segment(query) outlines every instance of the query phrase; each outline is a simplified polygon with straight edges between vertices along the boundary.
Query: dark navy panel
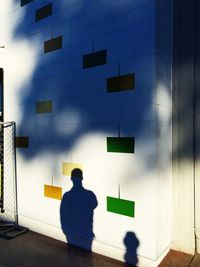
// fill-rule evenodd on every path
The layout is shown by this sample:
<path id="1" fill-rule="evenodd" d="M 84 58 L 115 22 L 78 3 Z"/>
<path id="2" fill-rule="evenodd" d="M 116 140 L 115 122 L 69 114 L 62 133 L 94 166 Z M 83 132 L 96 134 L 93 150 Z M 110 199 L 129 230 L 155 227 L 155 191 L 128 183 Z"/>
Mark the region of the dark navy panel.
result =
<path id="1" fill-rule="evenodd" d="M 52 51 L 57 50 L 62 48 L 62 36 L 61 36 L 45 41 L 44 44 L 44 53 L 47 53 Z"/>
<path id="2" fill-rule="evenodd" d="M 25 136 L 27 137 L 16 137 L 15 140 L 15 146 L 19 148 L 28 148 L 29 146 L 29 137 Z"/>
<path id="3" fill-rule="evenodd" d="M 106 64 L 107 62 L 107 50 L 100 50 L 102 51 L 98 51 L 90 54 L 83 55 L 83 68 L 90 68 Z"/>
<path id="4" fill-rule="evenodd" d="M 52 5 L 51 3 L 47 5 L 37 10 L 36 9 L 35 16 L 35 21 L 38 21 L 43 19 L 51 15 L 52 15 Z"/>
<path id="5" fill-rule="evenodd" d="M 135 87 L 135 75 L 133 74 L 127 74 L 127 75 L 112 77 L 107 79 L 107 92 L 117 92 L 127 90 L 133 90 Z"/>
<path id="6" fill-rule="evenodd" d="M 21 0 L 21 6 L 23 6 L 33 1 L 34 0 Z"/>

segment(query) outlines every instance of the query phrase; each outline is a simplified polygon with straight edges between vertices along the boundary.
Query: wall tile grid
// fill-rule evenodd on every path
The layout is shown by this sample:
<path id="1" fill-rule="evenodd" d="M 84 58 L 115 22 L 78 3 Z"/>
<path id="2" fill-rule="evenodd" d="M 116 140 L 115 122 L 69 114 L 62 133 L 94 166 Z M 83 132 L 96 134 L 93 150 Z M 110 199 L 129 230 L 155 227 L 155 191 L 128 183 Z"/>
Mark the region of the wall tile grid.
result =
<path id="1" fill-rule="evenodd" d="M 170 113 L 171 103 L 169 100 L 171 97 L 171 52 L 171 33 L 170 35 L 171 29 L 171 0 L 168 1 L 160 1 L 162 2 L 157 1 L 156 10 L 156 27 L 157 31 L 156 50 L 157 51 L 156 58 L 157 81 L 158 88 L 157 92 L 156 103 L 161 105 L 166 108 L 169 108 Z M 165 98 L 163 94 L 166 94 Z"/>
<path id="2" fill-rule="evenodd" d="M 90 5 L 84 1 L 63 1 L 62 7 L 58 0 L 38 4 L 37 1 L 24 0 L 20 3 L 23 9 L 27 8 L 28 14 L 28 25 L 22 25 L 18 30 L 24 38 L 30 38 L 29 49 L 34 49 L 38 64 L 35 69 L 32 78 L 32 87 L 29 97 L 32 102 L 31 106 L 25 103 L 26 110 L 22 110 L 23 119 L 34 118 L 35 124 L 40 130 L 34 134 L 34 127 L 27 130 L 27 135 L 30 139 L 30 144 L 22 140 L 17 147 L 27 147 L 32 158 L 36 157 L 44 148 L 48 153 L 52 150 L 64 152 L 73 150 L 79 139 L 89 133 L 101 132 L 106 133 L 104 137 L 104 152 L 109 166 L 109 160 L 126 159 L 126 156 L 132 162 L 138 162 L 139 156 L 150 153 L 150 148 L 147 144 L 147 152 L 141 149 L 144 145 L 140 139 L 138 146 L 136 135 L 140 136 L 144 128 L 143 124 L 151 124 L 154 128 L 155 114 L 155 109 L 152 104 L 153 100 L 153 92 L 155 88 L 155 68 L 159 61 L 155 59 L 156 48 L 154 20 L 155 13 L 153 0 L 118 1 L 91 1 Z M 99 204 L 104 211 L 109 216 L 115 215 L 131 222 L 137 223 L 139 213 L 135 213 L 135 207 L 140 209 L 140 202 L 137 194 L 131 195 L 124 192 L 122 199 L 113 194 L 114 190 L 106 193 L 104 197 L 105 205 Z M 73 168 L 77 167 L 81 169 L 85 163 L 74 158 L 72 161 L 60 158 L 56 164 L 60 174 L 64 176 L 54 181 L 56 185 L 51 185 L 51 179 L 43 181 L 43 195 L 47 201 L 61 200 L 65 189 L 59 179 L 69 178 Z M 162 58 L 166 64 L 160 63 L 163 67 L 163 76 L 169 69 L 167 58 Z M 22 125 L 22 134 L 26 135 L 26 127 Z M 166 48 L 160 43 L 160 54 Z M 145 135 L 145 143 L 152 139 Z M 113 182 L 113 187 L 117 188 L 118 183 Z M 91 171 L 87 164 L 86 173 Z M 103 194 L 103 189 L 100 193 L 96 187 L 98 195 Z"/>
<path id="3" fill-rule="evenodd" d="M 146 47 L 154 49 L 153 43 L 153 39 L 149 38 L 152 34 L 149 34 L 152 24 L 147 21 L 152 19 L 153 11 L 153 6 L 151 2 L 145 1 L 139 5 L 139 3 L 131 9 L 125 10 L 119 14 L 120 8 L 119 4 L 114 4 L 115 12 L 105 12 L 105 5 L 100 12 L 98 3 L 94 4 L 92 10 L 86 9 L 85 14 L 82 10 L 79 1 L 73 5 L 66 4 L 60 11 L 55 3 L 38 8 L 35 12 L 35 18 L 36 22 L 45 18 L 46 21 L 55 15 L 56 19 L 64 13 L 65 17 L 64 21 L 71 22 L 67 39 L 65 25 L 62 20 L 57 22 L 57 27 L 64 26 L 61 30 L 64 30 L 63 35 L 55 37 L 55 27 L 52 27 L 54 35 L 51 39 L 44 41 L 44 53 L 50 53 L 60 49 L 55 59 L 53 68 L 48 63 L 51 59 L 51 54 L 42 68 L 42 76 L 48 75 L 50 79 L 54 79 L 54 75 L 61 75 L 62 71 L 64 75 L 59 77 L 63 80 L 67 73 L 72 77 L 74 72 L 74 80 L 69 81 L 70 88 L 73 88 L 73 83 L 77 83 L 77 90 L 79 90 L 88 75 L 80 69 L 81 50 L 82 54 L 83 69 L 91 68 L 91 75 L 88 76 L 88 81 L 94 80 L 94 86 L 107 77 L 107 93 L 114 93 L 135 89 L 135 83 L 140 87 L 137 81 L 137 75 L 133 72 L 139 72 L 148 71 L 154 68 L 153 56 L 138 57 L 135 51 L 139 52 L 138 46 L 143 41 Z M 43 113 L 52 112 L 52 102 L 36 102 L 36 113 Z M 117 63 L 114 67 L 111 78 L 109 76 L 109 66 L 112 61 Z M 94 122 L 105 118 L 106 116 L 101 116 L 101 111 L 98 115 L 95 111 Z M 117 109 L 121 112 L 120 107 L 113 109 L 113 115 L 109 116 L 109 120 L 115 119 Z M 78 68 L 84 78 L 79 80 L 77 74 Z M 78 24 L 82 25 L 83 30 L 76 30 L 78 19 Z M 106 88 L 102 88 L 102 92 L 99 92 L 99 98 L 105 93 Z M 94 108 L 90 103 L 85 102 L 89 112 L 91 107 Z M 100 76 L 102 65 L 106 65 L 107 70 L 102 69 L 102 73 L 103 77 Z M 22 6 L 32 1 L 22 1 Z M 91 92 L 87 92 L 85 96 L 89 97 L 92 93 L 92 89 Z M 109 102 L 112 103 L 111 97 L 106 107 L 109 111 Z M 110 54 L 116 50 L 116 52 L 111 59 Z M 123 120 L 125 113 L 117 119 Z M 71 47 L 74 52 L 74 59 L 73 53 L 69 52 Z M 49 90 L 53 89 L 54 84 L 47 89 Z M 129 61 L 121 61 L 121 60 L 129 58 Z M 68 48 L 63 47 L 67 42 Z M 124 107 L 127 105 L 121 100 Z M 131 148 L 130 153 L 135 152 Z M 76 102 L 80 104 L 79 98 Z M 134 107 L 131 108 L 134 114 Z M 88 17 L 93 19 L 88 21 Z M 62 61 L 57 60 L 61 57 Z M 102 101 L 102 109 L 104 108 Z M 113 75 L 116 71 L 116 76 Z"/>

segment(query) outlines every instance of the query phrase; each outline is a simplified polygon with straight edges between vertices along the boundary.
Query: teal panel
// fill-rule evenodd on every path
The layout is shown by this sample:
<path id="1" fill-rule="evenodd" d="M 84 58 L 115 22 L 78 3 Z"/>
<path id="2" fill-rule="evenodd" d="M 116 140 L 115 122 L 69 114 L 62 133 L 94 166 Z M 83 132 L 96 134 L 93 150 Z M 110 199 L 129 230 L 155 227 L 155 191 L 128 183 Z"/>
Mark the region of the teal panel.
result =
<path id="1" fill-rule="evenodd" d="M 107 211 L 131 217 L 134 217 L 135 213 L 135 202 L 127 200 L 111 197 L 108 196 L 107 199 Z"/>
<path id="2" fill-rule="evenodd" d="M 107 152 L 111 152 L 126 153 L 134 153 L 134 138 L 132 137 L 107 137 Z"/>
<path id="3" fill-rule="evenodd" d="M 52 108 L 53 104 L 52 106 L 52 101 L 44 101 L 40 102 L 37 102 L 36 105 L 36 113 L 48 113 L 52 112 Z"/>

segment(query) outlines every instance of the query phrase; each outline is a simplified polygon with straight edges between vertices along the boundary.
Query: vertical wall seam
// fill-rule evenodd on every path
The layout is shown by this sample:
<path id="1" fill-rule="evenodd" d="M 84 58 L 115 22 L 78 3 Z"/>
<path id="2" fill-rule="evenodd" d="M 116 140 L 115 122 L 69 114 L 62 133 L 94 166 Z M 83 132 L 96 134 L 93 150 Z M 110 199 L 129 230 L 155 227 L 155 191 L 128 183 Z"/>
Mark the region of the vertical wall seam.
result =
<path id="1" fill-rule="evenodd" d="M 196 228 L 196 176 L 195 178 L 196 172 L 196 47 L 196 29 L 197 31 L 196 27 L 197 23 L 196 18 L 196 10 L 197 6 L 196 4 L 196 0 L 194 0 L 194 8 L 193 25 L 194 29 L 193 36 L 193 203 L 194 201 L 193 206 L 194 210 L 193 214 L 194 218 L 193 217 L 194 223 L 194 245 L 195 253 L 197 253 L 197 238 L 195 230 Z"/>

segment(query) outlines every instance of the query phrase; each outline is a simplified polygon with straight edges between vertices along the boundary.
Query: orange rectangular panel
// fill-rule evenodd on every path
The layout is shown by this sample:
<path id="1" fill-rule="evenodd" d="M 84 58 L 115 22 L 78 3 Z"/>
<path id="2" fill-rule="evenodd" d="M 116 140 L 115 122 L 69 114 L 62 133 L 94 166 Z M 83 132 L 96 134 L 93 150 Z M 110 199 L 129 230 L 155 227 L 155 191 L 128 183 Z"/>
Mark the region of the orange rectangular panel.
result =
<path id="1" fill-rule="evenodd" d="M 49 185 L 44 185 L 44 196 L 47 197 L 56 199 L 61 200 L 62 198 L 62 189 L 63 188 Z"/>

